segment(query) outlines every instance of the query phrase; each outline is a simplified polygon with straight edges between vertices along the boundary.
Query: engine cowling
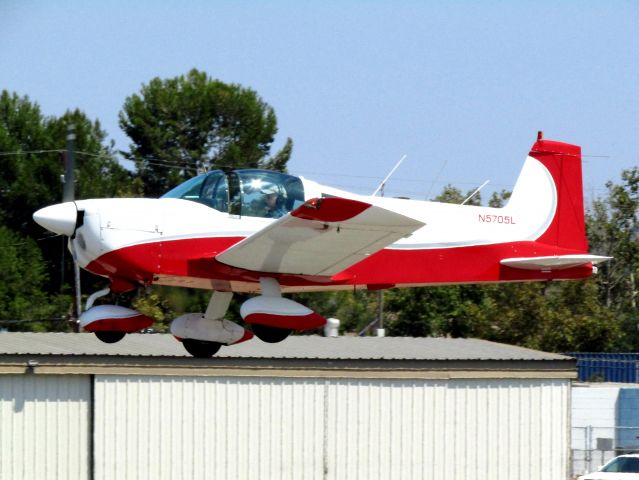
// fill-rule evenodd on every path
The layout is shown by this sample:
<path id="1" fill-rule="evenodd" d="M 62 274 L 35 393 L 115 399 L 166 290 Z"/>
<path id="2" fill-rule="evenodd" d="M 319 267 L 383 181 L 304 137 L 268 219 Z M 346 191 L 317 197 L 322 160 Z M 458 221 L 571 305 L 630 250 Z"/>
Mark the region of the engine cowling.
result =
<path id="1" fill-rule="evenodd" d="M 189 339 L 219 343 L 225 345 L 229 345 L 236 344 L 251 339 L 253 334 L 239 325 L 229 320 L 213 320 L 205 318 L 202 313 L 189 313 L 176 318 L 171 323 L 170 330 L 173 335 L 180 340 Z"/>
<path id="2" fill-rule="evenodd" d="M 133 333 L 153 325 L 153 319 L 135 310 L 120 306 L 112 305 L 99 305 L 90 308 L 81 314 L 79 321 L 80 327 L 86 331 L 91 332 L 110 332 Z"/>
<path id="3" fill-rule="evenodd" d="M 294 330 L 307 330 L 321 327 L 326 324 L 326 319 L 317 313 L 305 306 L 290 299 L 276 296 L 269 296 L 261 295 L 250 299 L 243 303 L 240 310 L 240 313 L 245 322 L 265 325 L 278 328 Z"/>

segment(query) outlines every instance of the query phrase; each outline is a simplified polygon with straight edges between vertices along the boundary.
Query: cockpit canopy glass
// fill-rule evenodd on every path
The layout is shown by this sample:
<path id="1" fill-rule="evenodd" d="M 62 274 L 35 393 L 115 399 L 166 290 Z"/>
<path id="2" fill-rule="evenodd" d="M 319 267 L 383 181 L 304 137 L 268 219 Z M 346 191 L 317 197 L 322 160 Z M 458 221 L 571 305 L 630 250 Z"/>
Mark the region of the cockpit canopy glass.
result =
<path id="1" fill-rule="evenodd" d="M 202 203 L 221 212 L 227 212 L 234 215 L 251 216 L 267 218 L 278 218 L 296 208 L 304 202 L 304 190 L 302 182 L 298 177 L 278 172 L 255 169 L 244 169 L 227 172 L 216 170 L 193 178 L 179 185 L 165 194 L 160 198 L 178 198 Z"/>

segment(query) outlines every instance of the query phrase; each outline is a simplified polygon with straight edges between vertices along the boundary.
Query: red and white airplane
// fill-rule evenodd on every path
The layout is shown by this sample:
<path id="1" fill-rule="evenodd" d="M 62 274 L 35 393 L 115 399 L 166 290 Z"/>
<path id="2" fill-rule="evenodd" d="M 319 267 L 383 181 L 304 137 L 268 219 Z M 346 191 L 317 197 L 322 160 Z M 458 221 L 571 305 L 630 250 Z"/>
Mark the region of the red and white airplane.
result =
<path id="1" fill-rule="evenodd" d="M 194 357 L 210 357 L 223 345 L 238 343 L 255 335 L 267 342 L 283 341 L 291 331 L 322 327 L 326 319 L 303 305 L 282 297 L 281 293 L 362 288 L 373 289 L 449 284 L 575 279 L 590 277 L 594 264 L 609 258 L 588 254 L 585 231 L 580 147 L 543 139 L 541 133 L 528 156 L 507 205 L 497 208 L 357 195 L 283 173 L 252 169 L 209 172 L 186 181 L 158 199 L 93 199 L 68 202 L 43 208 L 34 214 L 35 221 L 52 232 L 69 236 L 69 248 L 83 269 L 110 279 L 110 288 L 91 295 L 79 323 L 85 331 L 94 332 L 103 341 L 114 342 L 153 323 L 151 319 L 134 310 L 114 305 L 91 306 L 98 295 L 126 292 L 139 286 L 164 285 L 202 288 L 214 290 L 206 312 L 182 315 L 171 322 L 171 331 Z M 241 316 L 252 332 L 224 318 L 234 292 L 259 294 L 241 305 Z"/>

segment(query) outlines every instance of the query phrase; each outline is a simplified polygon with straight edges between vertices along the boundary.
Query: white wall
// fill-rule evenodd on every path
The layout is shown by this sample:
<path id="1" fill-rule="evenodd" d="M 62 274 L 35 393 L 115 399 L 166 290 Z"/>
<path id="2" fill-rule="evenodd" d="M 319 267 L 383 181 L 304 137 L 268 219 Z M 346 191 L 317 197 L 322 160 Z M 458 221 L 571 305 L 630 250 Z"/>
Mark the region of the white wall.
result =
<path id="1" fill-rule="evenodd" d="M 23 480 L 76 479 L 80 480 L 88 478 L 89 457 L 88 426 L 89 414 L 90 380 L 88 376 L 74 375 L 0 375 L 0 480 Z"/>
<path id="2" fill-rule="evenodd" d="M 573 430 L 572 441 L 572 449 L 584 449 L 596 447 L 594 438 L 615 438 L 616 414 L 616 405 L 620 389 L 619 385 L 601 384 L 575 384 L 572 390 L 572 417 L 571 421 Z M 593 429 L 593 441 L 587 440 L 586 431 L 589 427 Z"/>
<path id="3" fill-rule="evenodd" d="M 251 478 L 270 479 L 416 479 L 558 479 L 567 478 L 568 454 L 569 380 L 397 380 L 216 377 L 117 376 L 96 376 L 95 397 L 95 438 L 96 480 L 152 478 L 157 479 Z"/>
<path id="4" fill-rule="evenodd" d="M 573 473 L 582 474 L 593 471 L 610 459 L 617 455 L 615 450 L 602 451 L 597 449 L 597 438 L 613 438 L 613 443 L 616 436 L 615 428 L 617 424 L 617 402 L 621 385 L 606 383 L 575 383 L 572 388 L 571 439 Z"/>

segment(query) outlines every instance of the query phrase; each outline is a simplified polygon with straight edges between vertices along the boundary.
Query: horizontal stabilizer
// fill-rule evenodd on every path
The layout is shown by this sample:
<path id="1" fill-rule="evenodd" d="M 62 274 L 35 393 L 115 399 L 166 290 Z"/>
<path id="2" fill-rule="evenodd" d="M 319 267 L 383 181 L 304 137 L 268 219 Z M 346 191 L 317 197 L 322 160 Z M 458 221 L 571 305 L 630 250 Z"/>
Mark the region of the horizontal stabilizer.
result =
<path id="1" fill-rule="evenodd" d="M 524 257 L 503 259 L 499 262 L 503 265 L 514 268 L 529 270 L 539 270 L 543 271 L 560 270 L 590 264 L 594 265 L 611 259 L 613 257 L 602 256 L 587 254 L 577 254 L 573 255 L 542 256 L 538 257 Z"/>
<path id="2" fill-rule="evenodd" d="M 422 227 L 425 223 L 368 203 L 344 198 L 322 198 L 310 200 L 295 210 L 218 255 L 216 259 L 225 264 L 253 271 L 326 276 L 332 276 Z"/>

